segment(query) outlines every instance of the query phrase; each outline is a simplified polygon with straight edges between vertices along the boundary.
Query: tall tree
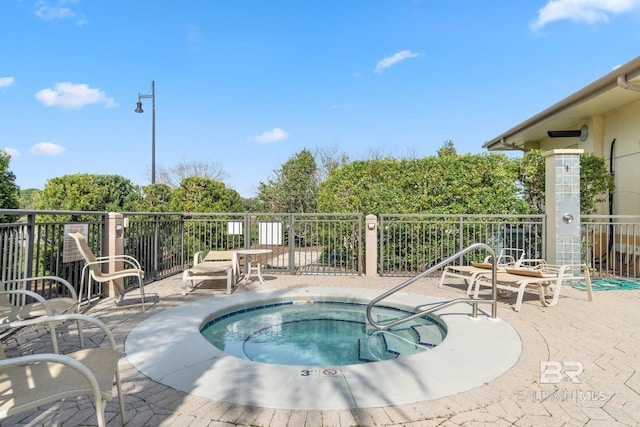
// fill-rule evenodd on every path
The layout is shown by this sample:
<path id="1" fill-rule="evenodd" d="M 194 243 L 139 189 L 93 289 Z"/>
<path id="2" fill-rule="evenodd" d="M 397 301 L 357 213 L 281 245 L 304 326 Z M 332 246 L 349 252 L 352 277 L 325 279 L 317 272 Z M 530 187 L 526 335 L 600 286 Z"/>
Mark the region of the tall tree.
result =
<path id="1" fill-rule="evenodd" d="M 264 205 L 266 210 L 273 212 L 287 212 L 294 213 L 315 212 L 317 201 L 318 179 L 318 168 L 314 157 L 309 150 L 304 149 L 284 163 L 280 169 L 274 171 L 274 176 L 266 183 L 259 183 L 257 199 Z"/>
<path id="2" fill-rule="evenodd" d="M 15 174 L 9 170 L 10 156 L 4 151 L 0 149 L 0 208 L 5 209 L 15 209 L 19 208 L 19 188 L 15 183 Z M 0 223 L 11 222 L 15 221 L 17 218 L 16 216 L 0 215 Z"/>
<path id="3" fill-rule="evenodd" d="M 333 170 L 350 162 L 349 156 L 345 152 L 341 151 L 338 146 L 333 146 L 329 147 L 316 147 L 314 158 L 318 164 L 318 181 L 319 183 L 325 180 Z"/>
<path id="4" fill-rule="evenodd" d="M 178 188 L 184 179 L 192 177 L 199 177 L 222 181 L 228 178 L 228 173 L 225 171 L 220 163 L 211 161 L 202 161 L 198 160 L 192 161 L 183 160 L 172 167 L 167 168 L 160 166 L 156 168 L 157 183 L 165 184 L 172 188 Z"/>

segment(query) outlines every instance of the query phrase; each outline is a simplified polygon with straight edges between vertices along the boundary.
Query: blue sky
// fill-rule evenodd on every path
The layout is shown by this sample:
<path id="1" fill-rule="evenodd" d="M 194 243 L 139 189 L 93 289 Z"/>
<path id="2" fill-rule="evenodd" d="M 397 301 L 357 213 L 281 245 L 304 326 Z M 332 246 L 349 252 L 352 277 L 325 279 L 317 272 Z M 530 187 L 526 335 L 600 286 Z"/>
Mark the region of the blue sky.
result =
<path id="1" fill-rule="evenodd" d="M 266 182 L 283 163 L 302 149 L 335 148 L 355 160 L 382 154 L 398 157 L 433 156 L 444 141 L 452 140 L 459 153 L 480 153 L 483 143 L 583 87 L 640 54 L 640 0 L 488 0 L 437 1 L 433 0 L 202 0 L 198 1 L 62 0 L 3 0 L 0 4 L 0 147 L 12 156 L 9 167 L 21 188 L 43 188 L 49 179 L 71 173 L 119 174 L 142 186 L 150 183 L 151 149 L 151 99 L 142 99 L 145 114 L 134 113 L 139 93 L 149 94 L 154 80 L 156 104 L 156 165 L 168 168 L 183 161 L 218 162 L 229 176 L 225 183 L 245 197 L 254 197 L 259 182 Z"/>

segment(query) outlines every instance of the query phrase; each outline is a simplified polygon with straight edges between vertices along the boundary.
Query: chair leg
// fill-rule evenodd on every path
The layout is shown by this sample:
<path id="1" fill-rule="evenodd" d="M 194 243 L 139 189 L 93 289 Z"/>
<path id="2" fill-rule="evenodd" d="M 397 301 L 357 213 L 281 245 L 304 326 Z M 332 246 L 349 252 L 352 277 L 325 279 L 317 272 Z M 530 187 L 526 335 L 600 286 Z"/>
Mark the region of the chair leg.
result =
<path id="1" fill-rule="evenodd" d="M 182 283 L 182 294 L 183 296 L 187 294 L 186 293 L 187 284 L 190 280 L 190 278 L 188 270 L 184 270 L 183 272 Z"/>
<path id="2" fill-rule="evenodd" d="M 120 371 L 116 370 L 115 377 L 116 387 L 118 394 L 118 398 L 120 410 L 120 414 L 121 422 L 124 427 L 125 424 L 125 412 L 124 399 L 122 394 L 122 390 L 120 377 L 119 372 Z"/>
<path id="3" fill-rule="evenodd" d="M 519 312 L 521 307 L 524 295 L 525 289 L 528 283 L 526 282 L 522 282 L 518 288 L 518 291 L 516 301 L 514 308 L 514 311 Z"/>
<path id="4" fill-rule="evenodd" d="M 447 273 L 446 266 L 441 276 L 440 282 L 439 283 L 438 288 L 442 288 L 444 283 L 445 278 Z"/>

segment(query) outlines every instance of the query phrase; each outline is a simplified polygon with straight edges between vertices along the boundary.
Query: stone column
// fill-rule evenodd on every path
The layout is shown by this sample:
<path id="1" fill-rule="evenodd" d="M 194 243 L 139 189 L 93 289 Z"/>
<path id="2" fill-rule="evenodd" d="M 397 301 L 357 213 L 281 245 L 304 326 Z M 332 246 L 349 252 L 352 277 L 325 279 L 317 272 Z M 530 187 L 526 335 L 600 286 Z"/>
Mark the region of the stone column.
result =
<path id="1" fill-rule="evenodd" d="M 377 256 L 378 252 L 377 231 L 377 217 L 371 214 L 366 216 L 365 243 L 365 275 L 369 277 L 377 276 Z"/>
<path id="2" fill-rule="evenodd" d="M 556 149 L 544 153 L 546 171 L 545 194 L 545 208 L 547 217 L 546 236 L 546 258 L 548 263 L 556 265 L 569 264 L 580 264 L 581 258 L 580 196 L 580 155 L 585 150 L 579 149 Z"/>
<path id="3" fill-rule="evenodd" d="M 104 255 L 111 257 L 124 254 L 124 219 L 122 214 L 112 212 L 108 214 L 107 221 L 105 225 L 105 240 L 104 245 L 105 251 Z M 107 296 L 112 297 L 119 297 L 123 295 L 124 289 L 124 284 L 123 279 L 117 279 L 110 282 L 108 288 L 104 290 Z M 118 271 L 122 269 L 123 265 L 122 261 L 112 261 L 108 263 L 108 272 Z"/>

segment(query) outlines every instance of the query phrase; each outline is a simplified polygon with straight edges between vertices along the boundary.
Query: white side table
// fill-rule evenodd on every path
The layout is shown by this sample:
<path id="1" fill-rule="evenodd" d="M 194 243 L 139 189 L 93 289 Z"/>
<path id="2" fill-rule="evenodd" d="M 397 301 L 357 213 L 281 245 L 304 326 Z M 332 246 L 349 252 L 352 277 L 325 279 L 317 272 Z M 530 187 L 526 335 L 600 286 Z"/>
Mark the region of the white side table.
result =
<path id="1" fill-rule="evenodd" d="M 247 281 L 251 276 L 252 272 L 255 272 L 261 284 L 265 283 L 263 278 L 261 274 L 260 262 L 253 262 L 251 258 L 253 255 L 268 254 L 274 251 L 270 249 L 241 249 L 236 251 L 236 254 L 245 256 L 246 264 L 248 268 L 248 272 L 246 277 Z"/>

